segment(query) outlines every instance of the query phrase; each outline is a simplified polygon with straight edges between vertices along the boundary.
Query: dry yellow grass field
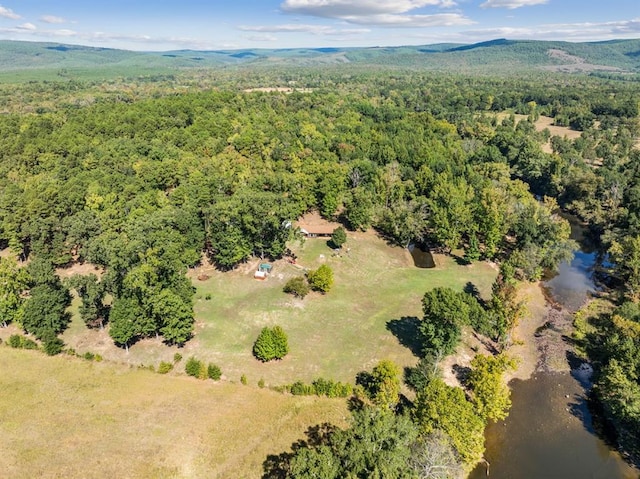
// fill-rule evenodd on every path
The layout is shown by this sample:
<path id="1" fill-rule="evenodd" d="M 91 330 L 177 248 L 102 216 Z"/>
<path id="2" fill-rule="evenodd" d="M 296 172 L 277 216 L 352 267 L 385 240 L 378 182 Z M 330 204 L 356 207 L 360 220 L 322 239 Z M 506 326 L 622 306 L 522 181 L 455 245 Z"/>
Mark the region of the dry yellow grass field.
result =
<path id="1" fill-rule="evenodd" d="M 120 365 L 90 362 L 68 356 L 46 357 L 41 352 L 17 350 L 1 345 L 0 353 L 0 478 L 255 478 L 261 475 L 263 461 L 267 455 L 284 451 L 312 425 L 326 421 L 343 425 L 347 414 L 345 400 L 287 396 L 265 389 L 222 382 L 203 381 L 185 377 L 165 376 Z"/>

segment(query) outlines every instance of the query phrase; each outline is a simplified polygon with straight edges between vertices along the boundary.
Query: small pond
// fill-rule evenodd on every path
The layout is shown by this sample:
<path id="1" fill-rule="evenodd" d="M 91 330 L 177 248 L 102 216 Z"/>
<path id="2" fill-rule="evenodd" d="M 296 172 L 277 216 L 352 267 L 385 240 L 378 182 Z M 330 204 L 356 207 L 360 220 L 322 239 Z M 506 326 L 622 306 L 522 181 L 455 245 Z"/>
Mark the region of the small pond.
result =
<path id="1" fill-rule="evenodd" d="M 415 266 L 419 268 L 435 268 L 435 263 L 433 257 L 430 251 L 423 245 L 410 244 L 408 249 L 413 259 Z"/>

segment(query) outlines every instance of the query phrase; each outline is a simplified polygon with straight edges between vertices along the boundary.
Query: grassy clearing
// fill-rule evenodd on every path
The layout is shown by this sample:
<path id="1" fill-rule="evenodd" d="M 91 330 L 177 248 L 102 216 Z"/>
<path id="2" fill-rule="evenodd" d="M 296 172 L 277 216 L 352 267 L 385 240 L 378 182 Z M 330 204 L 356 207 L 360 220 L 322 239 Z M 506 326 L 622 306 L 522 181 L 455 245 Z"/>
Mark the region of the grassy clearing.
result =
<path id="1" fill-rule="evenodd" d="M 300 379 L 307 381 L 319 376 L 352 382 L 357 372 L 371 367 L 381 359 L 388 358 L 402 365 L 414 364 L 415 357 L 388 328 L 388 322 L 404 317 L 421 316 L 421 298 L 428 289 L 439 286 L 449 286 L 460 290 L 470 282 L 486 296 L 490 295 L 490 286 L 496 275 L 495 268 L 484 262 L 469 266 L 459 265 L 450 257 L 436 256 L 437 268 L 421 269 L 414 267 L 409 253 L 404 249 L 390 246 L 372 232 L 364 233 L 350 233 L 347 245 L 349 252 L 336 257 L 323 239 L 309 239 L 305 243 L 291 246 L 298 257 L 297 266 L 281 261 L 276 262 L 271 276 L 266 282 L 252 279 L 258 260 L 242 265 L 234 271 L 223 273 L 209 267 L 198 268 L 190 273 L 197 289 L 195 305 L 196 320 L 195 337 L 183 348 L 167 347 L 158 339 L 147 339 L 132 346 L 129 353 L 114 347 L 106 331 L 88 331 L 76 317 L 62 339 L 79 353 L 87 351 L 101 354 L 105 359 L 135 365 L 158 365 L 161 360 L 170 361 L 175 352 L 218 364 L 227 380 L 238 382 L 242 374 L 247 374 L 249 384 L 255 385 L 262 377 L 268 385 L 280 385 Z M 304 274 L 303 268 L 314 269 L 323 263 L 330 265 L 335 273 L 335 287 L 326 295 L 312 293 L 302 301 L 282 292 L 282 287 L 289 278 Z M 263 364 L 253 358 L 251 352 L 253 343 L 262 328 L 278 324 L 288 333 L 291 352 L 284 360 Z M 203 272 L 211 277 L 205 281 L 195 279 Z"/>
<path id="2" fill-rule="evenodd" d="M 268 455 L 286 450 L 309 426 L 325 421 L 343 425 L 347 414 L 345 400 L 284 396 L 278 393 L 253 387 L 161 375 L 107 363 L 94 363 L 64 356 L 49 358 L 40 352 L 15 350 L 3 345 L 0 349 L 0 432 L 0 467 L 2 477 L 21 478 L 81 477 L 86 478 L 128 477 L 145 478 L 244 478 L 260 476 L 262 462 Z"/>
<path id="3" fill-rule="evenodd" d="M 565 127 L 554 125 L 554 118 L 540 115 L 534 124 L 537 131 L 542 131 L 548 129 L 550 133 L 550 137 L 557 136 L 563 138 L 565 137 L 571 140 L 575 140 L 581 136 L 582 132 Z M 542 145 L 542 150 L 547 153 L 552 153 L 551 141 L 549 140 Z M 519 122 L 527 119 L 528 115 L 518 114 L 514 114 L 516 122 Z M 496 114 L 497 119 L 501 121 L 512 113 L 505 112 Z"/>

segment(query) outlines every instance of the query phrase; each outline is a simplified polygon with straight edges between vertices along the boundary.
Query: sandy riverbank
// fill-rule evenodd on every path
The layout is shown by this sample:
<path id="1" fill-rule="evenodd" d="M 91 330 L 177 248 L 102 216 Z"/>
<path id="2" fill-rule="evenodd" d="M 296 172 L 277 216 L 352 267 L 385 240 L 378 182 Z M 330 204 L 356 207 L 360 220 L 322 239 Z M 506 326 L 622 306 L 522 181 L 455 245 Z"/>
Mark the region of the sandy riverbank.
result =
<path id="1" fill-rule="evenodd" d="M 524 282 L 518 286 L 518 298 L 525 303 L 525 313 L 512 332 L 512 344 L 506 353 L 517 360 L 517 368 L 507 374 L 506 380 L 518 379 L 525 380 L 531 378 L 536 371 L 568 372 L 570 368 L 567 358 L 567 353 L 572 347 L 562 338 L 571 334 L 572 322 L 572 314 L 549 305 L 541 282 L 530 283 Z M 456 353 L 445 358 L 441 365 L 445 382 L 453 386 L 460 386 L 460 373 L 470 366 L 471 361 L 476 354 L 494 354 L 496 345 L 488 340 L 481 338 L 469 331 L 465 331 Z"/>

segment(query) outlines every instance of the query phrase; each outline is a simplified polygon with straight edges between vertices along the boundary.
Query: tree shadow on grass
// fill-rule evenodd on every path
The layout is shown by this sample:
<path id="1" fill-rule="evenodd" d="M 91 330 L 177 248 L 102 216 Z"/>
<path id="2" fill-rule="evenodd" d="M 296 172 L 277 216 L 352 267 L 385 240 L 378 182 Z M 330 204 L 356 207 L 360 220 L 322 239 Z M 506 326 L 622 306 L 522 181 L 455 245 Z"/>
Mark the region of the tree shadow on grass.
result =
<path id="1" fill-rule="evenodd" d="M 481 306 L 486 307 L 486 304 L 484 300 L 481 296 L 480 292 L 478 288 L 473 282 L 469 281 L 465 284 L 465 285 L 463 289 L 464 292 L 472 296 L 479 302 Z"/>
<path id="2" fill-rule="evenodd" d="M 398 319 L 393 319 L 387 322 L 386 325 L 387 329 L 396 337 L 401 344 L 411 350 L 414 355 L 418 357 L 423 357 L 423 344 L 422 335 L 420 331 L 420 320 L 414 316 L 405 316 Z"/>
<path id="3" fill-rule="evenodd" d="M 324 423 L 318 425 L 312 426 L 305 432 L 306 440 L 302 439 L 295 442 L 291 445 L 292 452 L 286 452 L 268 455 L 266 460 L 263 463 L 263 472 L 262 479 L 286 479 L 289 475 L 291 461 L 295 456 L 297 451 L 301 449 L 308 448 L 312 449 L 329 444 L 330 437 L 337 431 L 337 427 L 328 423 Z"/>
<path id="4" fill-rule="evenodd" d="M 457 255 L 453 253 L 450 253 L 450 256 L 458 266 L 468 266 L 472 263 L 468 260 L 464 258 L 466 257 L 458 255 Z"/>

